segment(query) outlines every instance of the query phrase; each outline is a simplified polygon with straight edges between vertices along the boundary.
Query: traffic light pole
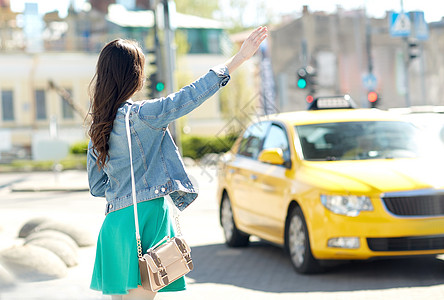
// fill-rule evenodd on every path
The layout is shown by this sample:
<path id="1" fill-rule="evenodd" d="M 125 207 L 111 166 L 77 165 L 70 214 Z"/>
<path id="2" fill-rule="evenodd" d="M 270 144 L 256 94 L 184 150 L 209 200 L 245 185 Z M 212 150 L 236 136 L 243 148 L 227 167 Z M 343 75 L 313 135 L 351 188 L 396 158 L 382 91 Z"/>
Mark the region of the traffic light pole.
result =
<path id="1" fill-rule="evenodd" d="M 155 66 L 155 70 L 151 72 L 149 76 L 149 80 L 148 84 L 149 90 L 149 98 L 159 98 L 161 90 L 159 88 L 159 84 L 163 84 L 162 80 L 164 71 L 163 65 L 161 45 L 159 41 L 157 20 L 156 14 L 157 14 L 155 10 L 153 10 L 154 16 L 153 36 L 154 42 L 153 48 L 147 52 L 154 55 L 154 60 L 150 61 L 150 65 Z"/>
<path id="2" fill-rule="evenodd" d="M 366 52 L 367 60 L 367 76 L 375 78 L 373 74 L 373 70 L 374 64 L 373 66 L 372 45 L 372 27 L 370 18 L 367 16 L 366 7 L 364 8 L 365 20 L 366 24 L 365 29 Z M 376 91 L 377 87 L 375 83 L 374 86 L 366 86 L 367 92 L 367 96 L 366 107 L 370 106 L 372 108 L 376 108 L 378 103 L 378 95 Z"/>
<path id="3" fill-rule="evenodd" d="M 404 65 L 404 70 L 405 74 L 404 78 L 405 92 L 405 99 L 406 107 L 410 107 L 411 105 L 409 92 L 410 94 L 409 74 L 410 74 L 409 69 L 410 61 L 409 48 L 409 44 L 408 37 L 403 37 L 403 40 L 405 45 L 405 49 L 404 54 L 405 52 Z M 400 0 L 401 9 L 401 13 L 404 13 L 404 4 L 403 0 Z"/>
<path id="4" fill-rule="evenodd" d="M 404 65 L 404 70 L 405 74 L 404 78 L 405 94 L 405 101 L 406 107 L 410 107 L 411 105 L 409 92 L 410 94 L 410 86 L 409 79 L 410 73 L 409 69 L 410 64 L 409 45 L 408 37 L 403 37 L 403 40 L 405 44 L 405 49 L 404 54 L 405 52 Z"/>
<path id="5" fill-rule="evenodd" d="M 169 6 L 168 4 L 169 0 L 164 0 L 163 2 L 164 10 L 163 8 L 164 16 L 164 21 L 165 39 L 164 43 L 165 47 L 165 68 L 166 72 L 165 76 L 166 82 L 166 90 L 168 94 L 172 93 L 176 90 L 174 82 L 174 75 L 173 77 L 175 66 L 175 57 L 174 53 L 176 49 L 172 47 L 172 42 L 174 41 L 173 30 L 171 27 Z"/>
<path id="6" fill-rule="evenodd" d="M 174 38 L 174 32 L 171 26 L 170 17 L 170 8 L 168 0 L 163 0 L 164 26 L 164 34 L 165 38 L 164 42 L 165 48 L 165 70 L 166 90 L 167 94 L 175 93 L 176 89 L 174 78 L 175 62 L 175 49 L 172 45 Z M 180 132 L 176 125 L 176 121 L 170 123 L 170 131 L 177 146 L 180 152 L 182 152 L 180 137 Z"/>

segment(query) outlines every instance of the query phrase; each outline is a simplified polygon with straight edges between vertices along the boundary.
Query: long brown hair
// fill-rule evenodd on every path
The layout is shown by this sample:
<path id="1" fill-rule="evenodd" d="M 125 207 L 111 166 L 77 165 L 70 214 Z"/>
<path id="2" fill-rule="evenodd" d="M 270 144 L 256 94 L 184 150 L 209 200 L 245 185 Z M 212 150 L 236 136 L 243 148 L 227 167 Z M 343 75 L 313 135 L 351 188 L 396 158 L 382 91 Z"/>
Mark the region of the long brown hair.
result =
<path id="1" fill-rule="evenodd" d="M 99 56 L 96 68 L 96 72 L 89 85 L 89 95 L 91 100 L 90 111 L 92 119 L 92 123 L 88 132 L 92 142 L 94 152 L 97 157 L 97 164 L 99 168 L 103 168 L 109 158 L 109 148 L 108 141 L 113 127 L 113 123 L 118 109 L 121 104 L 127 100 L 143 87 L 144 79 L 144 74 L 145 56 L 136 41 L 117 39 L 108 43 L 102 50 Z"/>

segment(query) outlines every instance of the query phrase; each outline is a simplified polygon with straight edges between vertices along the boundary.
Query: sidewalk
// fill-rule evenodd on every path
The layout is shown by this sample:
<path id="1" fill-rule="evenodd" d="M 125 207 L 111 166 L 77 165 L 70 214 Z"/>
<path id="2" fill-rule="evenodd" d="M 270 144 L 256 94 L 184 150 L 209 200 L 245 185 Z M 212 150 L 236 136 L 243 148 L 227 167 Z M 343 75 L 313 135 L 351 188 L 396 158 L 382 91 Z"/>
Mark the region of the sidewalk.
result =
<path id="1" fill-rule="evenodd" d="M 199 198 L 181 214 L 181 227 L 186 239 L 192 248 L 192 255 L 196 269 L 187 275 L 188 290 L 183 292 L 159 294 L 155 299 L 164 300 L 180 299 L 185 300 L 217 300 L 221 299 L 242 300 L 246 299 L 263 300 L 303 300 L 340 300 L 393 299 L 397 300 L 420 299 L 444 299 L 444 259 L 396 260 L 373 262 L 342 263 L 323 274 L 305 276 L 295 273 L 282 249 L 254 239 L 248 248 L 229 248 L 224 245 L 223 234 L 219 224 L 218 207 L 215 197 L 216 180 L 214 169 L 189 168 L 193 180 L 197 182 L 200 188 Z M 66 171 L 59 174 L 59 182 L 54 181 L 54 174 L 46 173 L 0 174 L 0 250 L 13 244 L 22 242 L 17 237 L 18 231 L 27 220 L 36 217 L 47 217 L 77 224 L 89 230 L 93 235 L 97 236 L 104 217 L 105 199 L 92 197 L 87 190 L 87 177 L 84 171 Z M 89 289 L 92 268 L 95 256 L 95 246 L 79 249 L 79 265 L 69 269 L 67 276 L 61 279 L 36 282 L 18 282 L 15 288 L 0 291 L 0 300 L 50 300 L 54 299 L 73 300 L 87 300 L 110 299 L 110 297 Z M 29 192 L 30 187 L 41 192 Z"/>
<path id="2" fill-rule="evenodd" d="M 105 199 L 92 197 L 89 193 L 86 171 L 64 171 L 59 173 L 47 172 L 18 173 L 0 174 L 0 250 L 24 243 L 22 239 L 17 238 L 19 229 L 29 220 L 38 217 L 43 217 L 55 220 L 76 223 L 83 227 L 87 228 L 97 236 L 104 217 Z M 0 288 L 0 300 L 43 299 L 47 300 L 56 299 L 80 299 L 84 300 L 103 299 L 110 299 L 99 292 L 90 290 L 89 286 L 95 255 L 95 247 L 79 248 L 79 264 L 69 269 L 67 276 L 60 279 L 35 282 L 24 282 L 19 279 L 15 287 L 2 290 Z M 201 207 L 206 210 L 215 208 L 214 203 L 209 206 L 203 202 Z M 195 176 L 191 176 L 193 181 L 200 176 L 200 170 L 195 168 L 194 172 Z M 183 220 L 182 228 L 188 228 L 188 224 Z M 188 239 L 199 241 L 200 237 Z"/>
<path id="3" fill-rule="evenodd" d="M 10 186 L 11 192 L 34 192 L 57 191 L 75 192 L 82 191 L 87 191 L 89 190 L 86 171 L 63 171 L 61 172 L 43 172 L 27 173 L 29 174 L 26 179 L 18 180 L 17 182 L 13 182 Z"/>
<path id="4" fill-rule="evenodd" d="M 65 171 L 57 174 L 49 172 L 16 173 L 0 174 L 0 250 L 8 248 L 14 245 L 22 245 L 23 239 L 18 239 L 18 233 L 21 227 L 30 219 L 42 217 L 57 221 L 83 226 L 95 234 L 99 231 L 103 213 L 103 203 L 89 196 L 86 171 Z M 95 250 L 94 247 L 79 248 L 79 265 L 68 269 L 68 275 L 62 279 L 34 282 L 24 282 L 17 278 L 17 282 L 15 287 L 0 291 L 0 300 L 26 299 L 102 299 L 101 295 L 88 290 L 87 279 L 90 273 Z"/>

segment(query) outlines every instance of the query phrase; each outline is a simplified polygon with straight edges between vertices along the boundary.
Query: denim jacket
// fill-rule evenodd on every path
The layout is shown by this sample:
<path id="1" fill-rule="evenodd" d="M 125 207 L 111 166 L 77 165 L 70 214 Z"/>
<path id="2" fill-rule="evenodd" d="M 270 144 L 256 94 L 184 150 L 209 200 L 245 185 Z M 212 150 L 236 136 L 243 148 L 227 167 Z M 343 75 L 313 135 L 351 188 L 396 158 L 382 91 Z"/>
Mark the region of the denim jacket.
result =
<path id="1" fill-rule="evenodd" d="M 168 129 L 168 123 L 189 113 L 218 91 L 220 87 L 225 86 L 230 78 L 227 67 L 222 65 L 211 69 L 209 72 L 181 90 L 164 98 L 134 102 L 129 100 L 122 104 L 117 112 L 109 139 L 109 159 L 103 169 L 99 169 L 96 163 L 97 158 L 92 149 L 91 140 L 88 147 L 87 168 L 90 191 L 93 196 L 100 197 L 106 197 L 107 202 L 105 214 L 132 205 L 130 166 L 128 145 L 125 126 L 125 115 L 128 109 L 131 110 L 129 118 L 131 134 L 133 162 L 136 184 L 136 192 L 137 202 L 147 201 L 164 196 L 169 195 L 178 209 L 182 211 L 197 197 L 197 192 L 186 173 L 182 159 Z"/>

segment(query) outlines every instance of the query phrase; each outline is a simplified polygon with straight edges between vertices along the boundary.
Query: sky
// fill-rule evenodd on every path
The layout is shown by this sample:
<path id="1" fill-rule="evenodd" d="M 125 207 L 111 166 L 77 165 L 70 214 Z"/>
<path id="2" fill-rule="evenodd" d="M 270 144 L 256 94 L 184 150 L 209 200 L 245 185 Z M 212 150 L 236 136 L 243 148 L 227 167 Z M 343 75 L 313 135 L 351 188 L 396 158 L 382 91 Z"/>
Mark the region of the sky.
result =
<path id="1" fill-rule="evenodd" d="M 404 11 L 424 11 L 426 22 L 439 21 L 444 15 L 444 1 L 440 0 L 335 0 L 266 0 L 265 2 L 268 9 L 278 14 L 285 14 L 300 13 L 303 5 L 308 5 L 311 11 L 324 11 L 331 12 L 336 11 L 337 5 L 341 6 L 345 9 L 352 9 L 365 7 L 368 15 L 381 18 L 385 16 L 386 11 L 392 10 L 396 12 L 401 12 L 401 3 L 403 1 Z M 10 0 L 12 10 L 17 11 L 22 11 L 24 7 L 25 2 L 39 3 L 39 13 L 44 13 L 50 11 L 58 10 L 61 17 L 66 16 L 67 10 L 71 1 L 76 9 L 81 9 L 86 0 Z M 252 0 L 248 0 L 250 8 L 248 11 L 255 12 L 255 5 L 262 1 Z M 249 17 L 254 20 L 254 14 Z M 220 3 L 229 3 L 225 0 Z"/>

